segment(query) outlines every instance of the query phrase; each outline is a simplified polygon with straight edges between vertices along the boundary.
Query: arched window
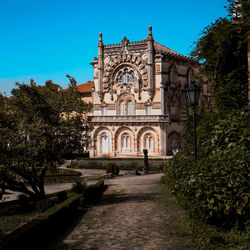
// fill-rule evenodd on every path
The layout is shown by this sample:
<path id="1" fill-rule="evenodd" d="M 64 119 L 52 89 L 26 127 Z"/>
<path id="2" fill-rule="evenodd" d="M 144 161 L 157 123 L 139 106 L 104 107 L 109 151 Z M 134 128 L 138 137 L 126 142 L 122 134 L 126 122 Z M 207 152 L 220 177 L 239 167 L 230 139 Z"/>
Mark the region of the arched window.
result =
<path id="1" fill-rule="evenodd" d="M 128 115 L 132 115 L 133 113 L 133 105 L 131 100 L 128 100 L 127 104 L 127 108 L 128 112 L 127 111 Z"/>
<path id="2" fill-rule="evenodd" d="M 149 152 L 153 152 L 154 150 L 154 140 L 151 134 L 146 134 L 144 138 L 144 147 L 146 150 L 147 148 Z"/>
<path id="3" fill-rule="evenodd" d="M 120 101 L 119 106 L 119 111 L 120 115 L 125 115 L 125 102 L 124 101 Z"/>
<path id="4" fill-rule="evenodd" d="M 117 77 L 117 81 L 118 83 L 122 83 L 123 81 L 123 76 L 122 72 L 119 72 Z"/>
<path id="5" fill-rule="evenodd" d="M 129 71 L 131 72 L 127 72 L 127 82 L 136 82 L 136 78 L 133 71 Z"/>
<path id="6" fill-rule="evenodd" d="M 117 74 L 117 78 L 116 76 L 117 82 L 118 83 L 132 83 L 137 82 L 137 78 L 136 77 L 133 69 L 131 68 L 125 68 L 121 69 Z"/>
<path id="7" fill-rule="evenodd" d="M 123 99 L 119 101 L 118 100 L 119 106 L 119 115 L 133 115 L 133 101 L 127 97 L 126 96 L 122 98 L 125 98 Z"/>
<path id="8" fill-rule="evenodd" d="M 130 150 L 130 136 L 126 133 L 122 135 L 121 138 L 121 146 L 122 152 L 129 152 Z"/>
<path id="9" fill-rule="evenodd" d="M 108 151 L 108 138 L 106 133 L 102 133 L 100 137 L 100 149 L 101 153 L 108 153 L 109 149 Z"/>

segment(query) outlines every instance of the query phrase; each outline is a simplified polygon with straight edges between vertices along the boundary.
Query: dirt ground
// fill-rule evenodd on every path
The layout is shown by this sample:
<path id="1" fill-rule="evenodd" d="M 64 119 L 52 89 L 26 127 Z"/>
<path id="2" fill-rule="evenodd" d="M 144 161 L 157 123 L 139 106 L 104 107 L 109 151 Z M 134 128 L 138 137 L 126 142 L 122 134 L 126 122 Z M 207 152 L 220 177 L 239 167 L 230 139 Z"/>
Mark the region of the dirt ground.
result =
<path id="1" fill-rule="evenodd" d="M 182 225 L 185 220 L 185 214 L 183 210 L 179 208 L 175 199 L 166 188 L 165 184 L 160 184 L 161 173 L 145 175 L 122 177 L 108 180 L 104 180 L 108 187 L 101 200 L 95 206 L 90 207 L 71 232 L 63 239 L 55 243 L 49 249 L 53 250 L 60 249 L 130 249 L 195 249 L 195 239 L 191 234 L 184 230 Z"/>

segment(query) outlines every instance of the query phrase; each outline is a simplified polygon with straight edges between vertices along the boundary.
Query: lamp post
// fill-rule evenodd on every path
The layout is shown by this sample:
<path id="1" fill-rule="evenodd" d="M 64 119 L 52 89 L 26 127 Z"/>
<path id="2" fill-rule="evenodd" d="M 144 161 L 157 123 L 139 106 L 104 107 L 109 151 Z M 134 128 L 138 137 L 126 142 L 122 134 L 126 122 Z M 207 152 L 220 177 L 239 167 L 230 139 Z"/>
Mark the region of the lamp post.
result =
<path id="1" fill-rule="evenodd" d="M 193 129 L 194 147 L 194 154 L 195 162 L 197 162 L 197 151 L 196 134 L 196 107 L 198 104 L 199 97 L 201 89 L 197 86 L 195 85 L 195 81 L 192 81 L 189 85 L 189 86 L 186 90 L 186 92 L 188 99 L 189 104 L 193 107 Z"/>

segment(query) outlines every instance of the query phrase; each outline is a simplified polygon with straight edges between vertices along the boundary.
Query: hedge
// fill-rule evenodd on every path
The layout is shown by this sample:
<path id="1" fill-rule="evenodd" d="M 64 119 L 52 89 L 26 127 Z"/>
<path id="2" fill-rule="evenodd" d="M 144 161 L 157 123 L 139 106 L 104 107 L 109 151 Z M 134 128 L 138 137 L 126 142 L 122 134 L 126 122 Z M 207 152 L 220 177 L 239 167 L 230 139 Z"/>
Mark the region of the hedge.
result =
<path id="1" fill-rule="evenodd" d="M 36 249 L 38 246 L 38 244 L 42 244 L 50 241 L 50 239 L 54 237 L 56 232 L 63 230 L 67 224 L 72 222 L 72 217 L 77 215 L 76 211 L 81 199 L 83 199 L 83 204 L 88 204 L 86 203 L 97 201 L 101 195 L 104 191 L 106 187 L 103 180 L 99 180 L 96 184 L 90 186 L 85 190 L 84 194 L 74 194 L 64 201 L 50 208 L 32 220 L 28 222 L 24 225 L 10 233 L 3 236 L 0 242 L 0 249 L 15 249 L 19 248 L 30 249 Z"/>

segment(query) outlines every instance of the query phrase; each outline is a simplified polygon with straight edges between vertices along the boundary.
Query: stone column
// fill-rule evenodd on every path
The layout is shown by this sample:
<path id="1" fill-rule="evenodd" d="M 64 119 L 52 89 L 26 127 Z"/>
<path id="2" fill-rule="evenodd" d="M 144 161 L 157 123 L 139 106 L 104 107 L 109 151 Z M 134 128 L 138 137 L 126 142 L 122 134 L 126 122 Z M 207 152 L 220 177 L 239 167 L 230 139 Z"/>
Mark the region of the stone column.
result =
<path id="1" fill-rule="evenodd" d="M 161 123 L 163 124 L 160 124 L 160 155 L 165 156 L 167 152 L 167 144 L 166 131 L 167 125 L 165 123 Z"/>
<path id="2" fill-rule="evenodd" d="M 149 26 L 149 32 L 147 40 L 147 44 L 148 58 L 148 91 L 151 98 L 152 99 L 153 99 L 154 89 L 154 72 L 153 68 L 154 64 L 154 56 L 153 51 L 154 45 L 154 41 L 152 33 L 152 26 Z"/>
<path id="3" fill-rule="evenodd" d="M 165 97 L 165 93 L 166 83 L 161 82 L 160 86 L 161 90 L 161 114 L 164 115 L 166 114 L 166 105 L 165 100 L 166 102 Z"/>
<path id="4" fill-rule="evenodd" d="M 99 94 L 99 95 L 101 99 L 103 88 L 102 84 L 103 74 L 103 67 L 104 51 L 104 46 L 102 38 L 102 33 L 99 34 L 98 52 L 98 90 L 97 90 Z"/>
<path id="5" fill-rule="evenodd" d="M 114 134 L 110 135 L 112 136 L 112 148 L 111 157 L 115 157 L 116 156 L 115 147 L 115 141 Z"/>

